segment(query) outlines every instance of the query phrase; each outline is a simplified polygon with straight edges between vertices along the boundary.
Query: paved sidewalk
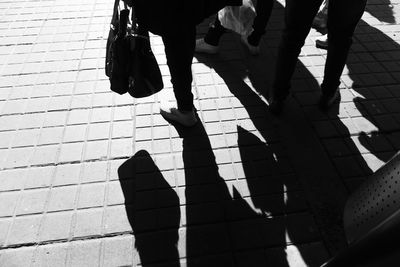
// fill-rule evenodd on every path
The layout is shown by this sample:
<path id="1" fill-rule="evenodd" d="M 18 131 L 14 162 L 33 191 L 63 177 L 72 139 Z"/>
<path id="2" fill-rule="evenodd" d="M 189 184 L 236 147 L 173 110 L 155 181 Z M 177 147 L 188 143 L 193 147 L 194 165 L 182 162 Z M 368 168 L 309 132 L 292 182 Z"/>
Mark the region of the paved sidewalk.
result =
<path id="1" fill-rule="evenodd" d="M 222 38 L 220 53 L 213 56 L 197 55 L 193 62 L 195 103 L 202 123 L 191 129 L 184 129 L 167 123 L 159 113 L 159 100 L 174 99 L 161 38 L 152 35 L 152 46 L 162 70 L 166 88 L 152 97 L 137 99 L 112 93 L 104 69 L 105 45 L 113 1 L 99 0 L 61 0 L 15 1 L 5 0 L 0 3 L 0 266 L 318 266 L 347 245 L 340 220 L 346 197 L 367 177 L 400 149 L 400 46 L 399 1 L 370 1 L 357 30 L 354 43 L 341 81 L 342 102 L 325 115 L 316 108 L 326 51 L 315 48 L 314 41 L 321 33 L 311 30 L 302 52 L 293 82 L 293 92 L 282 117 L 276 118 L 269 113 L 265 99 L 271 86 L 277 49 L 282 27 L 283 5 L 277 1 L 262 44 L 261 55 L 253 58 L 240 42 L 239 36 L 229 33 Z M 208 21 L 198 27 L 198 36 L 204 35 Z"/>

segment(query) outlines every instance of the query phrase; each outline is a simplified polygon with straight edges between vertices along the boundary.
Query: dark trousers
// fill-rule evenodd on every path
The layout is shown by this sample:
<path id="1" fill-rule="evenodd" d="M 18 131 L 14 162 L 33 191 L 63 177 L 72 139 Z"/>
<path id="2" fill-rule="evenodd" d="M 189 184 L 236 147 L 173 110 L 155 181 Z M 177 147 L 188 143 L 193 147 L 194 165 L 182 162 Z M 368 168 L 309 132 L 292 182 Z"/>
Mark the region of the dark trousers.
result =
<path id="1" fill-rule="evenodd" d="M 177 101 L 178 109 L 181 111 L 191 111 L 193 108 L 193 97 L 191 83 L 192 85 L 192 74 L 191 67 L 194 54 L 196 33 L 196 28 L 193 26 L 186 29 L 178 35 L 176 34 L 167 34 L 162 36 L 168 65 L 170 71 L 174 94 Z"/>
<path id="2" fill-rule="evenodd" d="M 286 0 L 285 17 L 285 26 L 279 48 L 276 66 L 276 71 L 273 86 L 273 96 L 282 100 L 286 98 L 289 92 L 291 86 L 290 81 L 295 69 L 298 57 L 302 47 L 309 32 L 314 18 L 323 0 Z M 352 37 L 357 24 L 361 18 L 365 8 L 367 0 L 334 0 L 329 2 L 328 11 L 328 50 L 324 73 L 324 78 L 321 87 L 323 94 L 329 95 L 333 95 L 337 89 L 340 83 L 340 77 L 342 73 L 352 41 Z"/>
<path id="3" fill-rule="evenodd" d="M 253 31 L 250 35 L 248 40 L 251 45 L 258 46 L 259 43 L 262 36 L 265 32 L 265 29 L 268 23 L 272 11 L 274 0 L 258 0 L 256 6 L 256 16 L 253 22 Z M 217 46 L 221 37 L 227 30 L 221 25 L 217 15 L 214 22 L 209 29 L 204 39 L 206 43 Z"/>

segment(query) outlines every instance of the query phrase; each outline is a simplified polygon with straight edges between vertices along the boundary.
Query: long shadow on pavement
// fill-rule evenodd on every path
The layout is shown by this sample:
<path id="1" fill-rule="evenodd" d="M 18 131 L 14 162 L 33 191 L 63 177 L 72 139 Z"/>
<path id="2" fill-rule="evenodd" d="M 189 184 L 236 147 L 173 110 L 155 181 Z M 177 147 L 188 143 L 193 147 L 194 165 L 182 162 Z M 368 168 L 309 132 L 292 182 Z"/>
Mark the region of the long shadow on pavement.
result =
<path id="1" fill-rule="evenodd" d="M 237 128 L 239 149 L 245 177 L 240 181 L 233 177 L 221 177 L 210 141 L 203 126 L 199 124 L 190 130 L 186 130 L 176 127 L 183 140 L 183 156 L 186 186 L 185 191 L 186 219 L 186 256 L 188 266 L 265 266 L 289 266 L 285 249 L 287 235 L 295 244 L 297 240 L 307 242 L 311 235 L 294 222 L 290 222 L 290 213 L 292 209 L 296 210 L 296 186 L 284 179 L 281 170 L 289 167 L 280 160 L 282 143 L 290 144 L 280 138 L 293 138 L 304 130 L 304 125 L 294 123 L 288 131 L 282 134 L 281 123 L 269 114 L 260 96 L 267 96 L 265 78 L 249 74 L 246 69 L 271 70 L 271 62 L 264 62 L 253 65 L 243 65 L 241 61 L 222 61 L 216 57 L 196 56 L 199 61 L 214 69 L 225 82 L 233 94 L 244 106 L 261 138 L 241 126 Z M 121 166 L 119 170 L 121 185 L 124 192 L 126 209 L 130 223 L 135 234 L 136 244 L 143 265 L 154 262 L 167 261 L 173 266 L 179 266 L 179 256 L 177 248 L 180 213 L 178 196 L 165 180 L 147 152 L 141 151 Z M 332 131 L 326 138 L 341 138 L 345 143 L 347 153 L 357 157 L 360 153 L 347 126 L 341 120 L 338 106 L 327 114 L 320 113 L 314 105 L 308 105 L 308 111 L 328 122 L 334 121 Z M 372 118 L 376 114 L 366 107 L 365 101 L 375 106 L 380 103 L 376 98 L 365 95 L 366 91 L 370 92 L 372 86 L 381 85 L 363 80 L 362 86 L 353 85 L 353 89 L 363 95 L 365 99 L 356 104 L 361 117 L 367 118 L 381 131 L 388 131 Z M 307 81 L 307 86 L 312 90 L 319 87 L 317 81 L 304 65 L 299 62 L 297 72 L 302 74 L 301 80 Z M 315 170 L 315 159 L 310 151 L 305 151 L 306 157 L 298 162 L 305 169 Z M 375 141 L 366 140 L 364 144 L 369 152 L 383 160 L 389 159 L 390 153 L 378 153 L 371 144 Z M 147 191 L 137 191 L 137 183 L 132 181 L 158 181 Z M 350 63 L 348 66 L 350 78 L 357 83 L 362 76 L 356 67 Z M 362 28 L 380 38 L 387 38 L 385 34 L 361 21 Z M 300 247 L 300 252 L 306 264 L 310 266 L 316 266 L 320 263 L 313 262 L 313 257 Z M 136 168 L 144 164 L 154 169 L 151 174 L 139 175 Z M 365 174 L 372 173 L 365 161 L 360 156 L 358 163 Z M 293 96 L 302 104 L 299 94 L 304 93 L 304 87 L 297 91 L 294 85 Z M 249 76 L 256 92 L 242 80 Z M 274 253 L 267 255 L 265 248 L 274 248 Z M 341 210 L 343 203 L 337 203 L 334 210 Z M 138 208 L 134 205 L 149 205 L 150 202 L 154 206 Z M 353 171 L 349 169 L 342 169 L 345 175 Z M 397 70 L 389 71 L 390 76 L 395 76 Z M 288 111 L 298 111 L 289 104 Z M 389 44 L 398 49 L 398 44 L 393 42 Z M 294 121 L 283 118 L 285 123 Z M 295 119 L 304 117 L 293 115 Z M 338 243 L 343 244 L 343 236 Z M 157 229 L 156 233 L 148 229 Z M 379 62 L 374 58 L 371 62 Z"/>
<path id="2" fill-rule="evenodd" d="M 139 254 L 142 266 L 148 266 L 155 262 L 169 262 L 169 266 L 180 266 L 179 261 L 179 255 L 177 246 L 179 238 L 178 232 L 180 221 L 180 212 L 179 199 L 176 192 L 167 182 L 157 167 L 147 151 L 141 150 L 119 167 L 118 172 L 119 179 L 125 199 L 125 205 L 127 216 L 135 237 L 135 246 Z"/>
<path id="3" fill-rule="evenodd" d="M 348 159 L 343 160 L 337 165 L 344 177 L 351 177 L 345 181 L 350 191 L 354 190 L 364 179 L 374 171 L 360 155 L 356 155 L 360 153 L 360 146 L 354 145 L 355 141 L 363 146 L 362 153 L 369 153 L 382 162 L 387 162 L 396 152 L 396 146 L 389 141 L 388 137 L 391 133 L 400 131 L 399 122 L 391 115 L 400 112 L 398 97 L 399 67 L 392 58 L 400 58 L 400 45 L 383 32 L 361 19 L 354 38 L 356 40 L 349 55 L 347 66 L 351 87 L 358 96 L 353 99 L 353 103 L 341 103 L 346 106 L 340 110 L 338 105 L 329 112 L 328 116 L 333 119 L 339 136 L 345 137 L 343 140 L 346 148 L 343 154 L 352 154 L 356 165 L 352 165 Z M 394 23 L 395 19 L 390 1 L 386 0 L 377 5 L 367 5 L 366 11 L 381 22 L 388 23 Z M 357 118 L 353 121 L 357 129 L 367 128 L 367 132 L 357 132 L 357 137 L 352 131 L 352 127 L 341 122 L 344 117 L 344 110 L 349 115 Z"/>
<path id="4" fill-rule="evenodd" d="M 289 100 L 284 116 L 277 121 L 266 111 L 266 105 L 259 97 L 268 98 L 268 78 L 270 81 L 275 59 L 271 51 L 269 57 L 258 59 L 248 57 L 244 60 L 230 59 L 229 54 L 222 52 L 226 57 L 220 55 L 214 56 L 196 55 L 197 60 L 215 70 L 229 88 L 232 94 L 243 104 L 255 126 L 267 143 L 276 140 L 276 136 L 280 136 L 281 140 L 289 149 L 296 147 L 302 151 L 291 151 L 295 157 L 293 164 L 297 170 L 301 170 L 304 175 L 300 178 L 309 192 L 309 202 L 323 202 L 314 204 L 319 222 L 333 241 L 328 246 L 329 251 L 333 254 L 346 246 L 342 225 L 342 213 L 348 190 L 352 191 L 367 176 L 373 172 L 360 153 L 359 147 L 355 143 L 358 134 L 357 127 L 350 127 L 354 113 L 348 113 L 348 120 L 343 120 L 343 113 L 339 113 L 339 104 L 332 108 L 329 113 L 324 113 L 318 110 L 316 103 L 320 94 L 319 85 L 316 79 L 304 65 L 299 60 L 293 82 L 293 98 L 302 105 L 302 109 L 296 108 L 296 104 Z M 358 141 L 365 146 L 367 151 L 382 160 L 387 161 L 394 152 L 381 153 L 371 144 L 379 138 L 387 139 L 383 135 L 375 134 L 368 141 L 365 134 L 361 134 Z M 354 104 L 359 111 L 358 122 L 368 120 L 378 128 L 378 132 L 385 131 L 379 122 L 373 119 L 371 115 L 372 109 L 367 110 L 359 105 L 360 101 L 356 98 Z M 363 30 L 375 35 L 378 40 L 389 39 L 385 34 L 361 21 L 360 26 Z M 313 141 L 309 134 L 319 137 L 320 154 L 313 152 L 307 145 L 307 141 Z M 352 63 L 348 65 L 350 79 L 357 82 L 362 76 L 354 70 Z M 365 95 L 363 101 L 374 107 L 380 104 L 377 99 Z M 320 155 L 325 157 L 332 167 L 325 169 L 326 165 L 318 166 Z M 363 80 L 363 88 L 383 85 L 369 80 Z M 312 117 L 311 121 L 304 121 L 304 114 L 297 114 L 302 110 L 306 110 L 306 116 Z M 336 173 L 340 174 L 340 178 L 355 177 L 359 178 L 347 181 L 336 178 Z M 385 44 L 397 49 L 398 44 L 393 41 Z M 243 81 L 249 78 L 254 91 Z M 363 91 L 355 83 L 352 87 L 356 91 Z M 385 127 L 393 131 L 393 124 L 389 122 Z M 336 146 L 329 152 L 329 144 Z M 325 176 L 325 183 L 320 182 L 320 178 Z M 350 58 L 358 51 L 350 52 Z M 388 14 L 378 11 L 374 14 Z M 368 56 L 369 51 L 360 56 Z M 377 63 L 376 59 L 372 58 L 372 63 Z M 350 91 L 343 88 L 344 94 Z M 396 75 L 397 68 L 391 74 Z M 359 124 L 361 128 L 366 125 Z M 362 57 L 358 62 L 363 62 Z M 333 160 L 331 156 L 337 156 Z"/>
<path id="5" fill-rule="evenodd" d="M 186 208 L 186 246 L 187 266 L 289 266 L 286 253 L 287 233 L 293 242 L 311 242 L 318 239 L 318 234 L 309 217 L 303 212 L 306 205 L 304 200 L 298 192 L 299 188 L 297 182 L 292 175 L 282 175 L 280 171 L 288 165 L 276 161 L 276 153 L 271 147 L 267 147 L 258 137 L 239 126 L 238 131 L 238 143 L 245 176 L 241 180 L 234 177 L 221 177 L 214 153 L 209 139 L 203 125 L 199 123 L 191 129 L 186 129 L 176 126 L 178 132 L 183 141 L 183 157 L 186 186 L 185 190 Z M 309 250 L 302 254 L 304 261 L 310 266 L 317 266 L 327 259 L 316 256 Z M 293 212 L 300 213 L 296 217 Z"/>

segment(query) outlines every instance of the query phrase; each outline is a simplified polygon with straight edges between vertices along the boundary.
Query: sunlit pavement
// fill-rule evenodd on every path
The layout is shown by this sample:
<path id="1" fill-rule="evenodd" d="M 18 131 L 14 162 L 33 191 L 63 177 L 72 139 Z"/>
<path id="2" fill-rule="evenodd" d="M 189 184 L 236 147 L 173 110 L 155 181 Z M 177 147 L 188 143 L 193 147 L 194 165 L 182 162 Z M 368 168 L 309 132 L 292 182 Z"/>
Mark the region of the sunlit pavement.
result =
<path id="1" fill-rule="evenodd" d="M 318 266 L 346 246 L 341 217 L 346 198 L 365 178 L 383 164 L 400 149 L 400 27 L 396 19 L 400 11 L 399 0 L 371 1 L 358 27 L 340 87 L 342 101 L 327 113 L 320 112 L 317 106 L 326 52 L 315 47 L 314 40 L 321 34 L 312 29 L 302 51 L 293 82 L 293 89 L 281 117 L 277 118 L 269 113 L 266 99 L 271 86 L 282 23 L 283 7 L 277 1 L 262 44 L 260 57 L 251 56 L 235 34 L 229 33 L 222 38 L 220 52 L 214 56 L 196 55 L 193 63 L 195 104 L 201 122 L 189 130 L 169 124 L 159 113 L 160 100 L 174 100 L 161 37 L 152 36 L 152 45 L 164 77 L 165 89 L 152 97 L 137 99 L 112 93 L 104 69 L 105 46 L 113 1 L 100 0 L 78 1 L 57 0 L 19 1 L 0 2 L 0 266 Z M 209 20 L 198 27 L 199 38 L 206 32 Z"/>

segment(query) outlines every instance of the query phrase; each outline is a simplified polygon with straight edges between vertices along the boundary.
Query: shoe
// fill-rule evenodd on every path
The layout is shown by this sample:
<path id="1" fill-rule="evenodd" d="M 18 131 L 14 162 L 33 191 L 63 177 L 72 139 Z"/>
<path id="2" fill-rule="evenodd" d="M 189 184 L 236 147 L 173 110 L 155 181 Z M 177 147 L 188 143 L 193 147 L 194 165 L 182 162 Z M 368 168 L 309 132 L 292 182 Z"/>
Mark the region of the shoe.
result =
<path id="1" fill-rule="evenodd" d="M 325 111 L 329 109 L 333 104 L 340 101 L 340 95 L 339 90 L 336 90 L 334 94 L 332 95 L 330 95 L 322 94 L 318 103 L 321 110 Z"/>
<path id="2" fill-rule="evenodd" d="M 316 47 L 323 49 L 327 49 L 328 47 L 328 35 L 326 34 L 324 35 L 323 35 L 319 37 L 317 37 L 315 43 L 316 43 Z"/>
<path id="3" fill-rule="evenodd" d="M 199 53 L 214 54 L 218 53 L 218 46 L 211 45 L 205 42 L 204 38 L 200 38 L 202 39 L 197 39 L 196 42 L 195 48 L 195 52 Z"/>
<path id="4" fill-rule="evenodd" d="M 259 46 L 254 46 L 249 43 L 246 35 L 242 35 L 241 38 L 242 43 L 247 47 L 250 53 L 250 54 L 254 56 L 259 54 L 260 53 L 260 49 Z"/>
<path id="5" fill-rule="evenodd" d="M 271 98 L 268 102 L 269 102 L 269 106 L 268 107 L 271 113 L 277 116 L 278 115 L 280 115 L 282 113 L 284 105 L 284 100 L 280 100 L 275 98 Z"/>
<path id="6" fill-rule="evenodd" d="M 165 118 L 168 120 L 174 121 L 179 123 L 184 126 L 189 127 L 194 126 L 198 121 L 194 110 L 186 112 L 179 111 L 177 108 L 171 107 L 173 108 L 160 109 L 160 114 Z"/>
<path id="7" fill-rule="evenodd" d="M 318 14 L 314 19 L 312 25 L 314 28 L 325 29 L 327 26 L 327 21 L 326 17 L 323 16 Z"/>

